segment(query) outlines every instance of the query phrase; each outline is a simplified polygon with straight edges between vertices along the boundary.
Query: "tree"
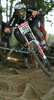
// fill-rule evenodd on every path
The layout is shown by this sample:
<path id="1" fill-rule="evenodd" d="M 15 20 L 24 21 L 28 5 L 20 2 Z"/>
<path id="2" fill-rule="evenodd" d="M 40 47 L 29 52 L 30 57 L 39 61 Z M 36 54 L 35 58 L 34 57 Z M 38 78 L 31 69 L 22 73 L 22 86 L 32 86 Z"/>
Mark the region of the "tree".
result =
<path id="1" fill-rule="evenodd" d="M 21 0 L 26 3 L 24 4 L 35 5 L 36 7 L 40 7 L 42 8 L 46 11 L 46 15 L 47 14 L 53 10 L 54 8 L 54 0 L 29 0 L 25 1 L 27 0 Z M 52 23 L 51 24 L 51 26 L 53 22 L 52 21 L 47 18 L 49 17 L 46 17 L 46 20 Z M 53 16 L 51 13 L 50 16 Z"/>
<path id="2" fill-rule="evenodd" d="M 9 8 L 11 9 L 9 9 L 10 11 L 9 18 L 11 18 L 12 12 L 13 4 L 15 0 L 10 0 L 10 4 L 11 4 Z"/>
<path id="3" fill-rule="evenodd" d="M 43 8 L 46 12 L 47 15 L 51 10 L 52 12 L 52 10 L 54 7 L 54 0 L 22 0 L 22 2 L 23 2 L 27 5 L 34 5 L 32 6 L 36 5 L 35 6 Z M 7 4 L 6 2 L 6 7 L 7 8 L 2 7 L 4 8 L 3 12 L 5 12 L 5 8 L 6 10 L 6 16 L 8 17 L 7 20 L 8 20 L 9 17 L 10 20 L 12 13 L 13 4 L 15 0 L 6 0 Z M 8 1 L 10 4 L 11 5 L 8 5 Z M 8 12 L 9 12 L 9 13 L 8 14 Z"/>
<path id="4" fill-rule="evenodd" d="M 43 8 L 46 12 L 47 13 L 51 11 L 54 7 L 54 0 L 29 0 L 25 1 L 27 0 L 22 0 L 25 4 L 34 5 L 38 7 L 39 7 Z"/>
<path id="5" fill-rule="evenodd" d="M 22 2 L 23 2 L 27 5 L 33 5 L 34 7 L 35 3 L 35 0 L 22 0 Z M 32 2 L 31 3 L 31 1 L 32 1 Z"/>
<path id="6" fill-rule="evenodd" d="M 1 38 L 2 26 L 2 12 L 1 1 L 0 2 L 0 45 L 1 43 Z"/>
<path id="7" fill-rule="evenodd" d="M 36 2 L 38 7 L 44 8 L 44 0 L 35 0 L 35 2 Z"/>
<path id="8" fill-rule="evenodd" d="M 9 17 L 10 20 L 12 13 L 13 4 L 15 0 L 6 0 L 6 10 L 7 22 Z M 8 3 L 9 1 L 10 5 L 9 7 Z M 8 14 L 8 12 L 9 12 L 9 13 Z"/>
<path id="9" fill-rule="evenodd" d="M 50 10 L 51 12 L 54 7 L 54 0 L 45 0 L 44 3 L 44 8 L 46 11 L 46 13 L 50 12 Z"/>

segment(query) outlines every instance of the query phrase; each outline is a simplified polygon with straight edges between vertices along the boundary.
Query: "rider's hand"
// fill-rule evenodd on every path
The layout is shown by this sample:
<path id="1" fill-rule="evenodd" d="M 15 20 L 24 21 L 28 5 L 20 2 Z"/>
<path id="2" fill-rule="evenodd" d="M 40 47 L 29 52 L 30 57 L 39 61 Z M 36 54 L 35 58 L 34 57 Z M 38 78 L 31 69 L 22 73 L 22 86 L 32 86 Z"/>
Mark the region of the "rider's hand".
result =
<path id="1" fill-rule="evenodd" d="M 6 33 L 10 33 L 10 29 L 9 28 L 5 28 L 4 31 Z"/>
<path id="2" fill-rule="evenodd" d="M 38 11 L 33 11 L 32 14 L 33 18 L 34 17 L 39 14 L 41 13 Z"/>

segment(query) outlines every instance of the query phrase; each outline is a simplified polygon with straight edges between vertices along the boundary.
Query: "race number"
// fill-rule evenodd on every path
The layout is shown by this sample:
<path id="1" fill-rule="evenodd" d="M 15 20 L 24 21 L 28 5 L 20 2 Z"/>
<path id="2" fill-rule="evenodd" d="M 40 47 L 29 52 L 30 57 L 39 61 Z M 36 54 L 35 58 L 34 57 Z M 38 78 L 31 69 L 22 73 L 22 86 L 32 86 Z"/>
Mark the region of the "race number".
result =
<path id="1" fill-rule="evenodd" d="M 19 29 L 22 34 L 22 35 L 27 33 L 30 32 L 31 29 L 30 28 L 27 22 L 25 22 L 17 27 L 19 28 Z"/>

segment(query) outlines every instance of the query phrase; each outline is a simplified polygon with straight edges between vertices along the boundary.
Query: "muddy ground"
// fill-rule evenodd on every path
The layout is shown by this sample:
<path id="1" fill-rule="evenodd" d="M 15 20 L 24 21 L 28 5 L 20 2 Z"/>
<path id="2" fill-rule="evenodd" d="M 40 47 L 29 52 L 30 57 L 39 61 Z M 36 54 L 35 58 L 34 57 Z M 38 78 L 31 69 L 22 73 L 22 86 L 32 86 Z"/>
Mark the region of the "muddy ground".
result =
<path id="1" fill-rule="evenodd" d="M 18 56 L 16 57 L 17 53 L 16 55 L 13 56 L 12 54 L 11 58 L 13 59 L 5 60 L 4 58 L 4 62 L 1 64 L 0 65 L 0 100 L 42 100 L 41 98 L 50 91 L 50 88 L 51 90 L 54 86 L 54 66 L 52 65 L 51 67 L 53 71 L 53 73 L 52 77 L 48 77 L 40 68 L 37 68 L 37 69 L 33 67 L 33 68 L 28 69 L 20 68 L 22 69 L 18 69 L 16 68 L 20 65 L 23 66 L 23 60 L 22 56 Z M 12 58 L 17 58 L 15 60 Z M 31 65 L 32 65 L 31 61 L 30 64 Z"/>

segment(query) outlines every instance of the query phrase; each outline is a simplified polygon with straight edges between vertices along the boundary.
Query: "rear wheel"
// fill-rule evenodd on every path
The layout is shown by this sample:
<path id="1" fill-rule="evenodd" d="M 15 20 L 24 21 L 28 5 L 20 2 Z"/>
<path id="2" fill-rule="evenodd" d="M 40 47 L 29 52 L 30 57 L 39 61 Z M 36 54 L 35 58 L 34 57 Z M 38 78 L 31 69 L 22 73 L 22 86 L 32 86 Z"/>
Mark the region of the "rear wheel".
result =
<path id="1" fill-rule="evenodd" d="M 44 72 L 44 73 L 50 77 L 52 76 L 52 72 L 51 67 L 47 58 L 45 59 L 43 59 L 43 57 L 39 50 L 37 44 L 36 46 L 35 42 L 31 42 L 30 45 L 30 53 L 32 53 L 32 54 L 35 58 L 37 62 L 40 67 Z"/>

